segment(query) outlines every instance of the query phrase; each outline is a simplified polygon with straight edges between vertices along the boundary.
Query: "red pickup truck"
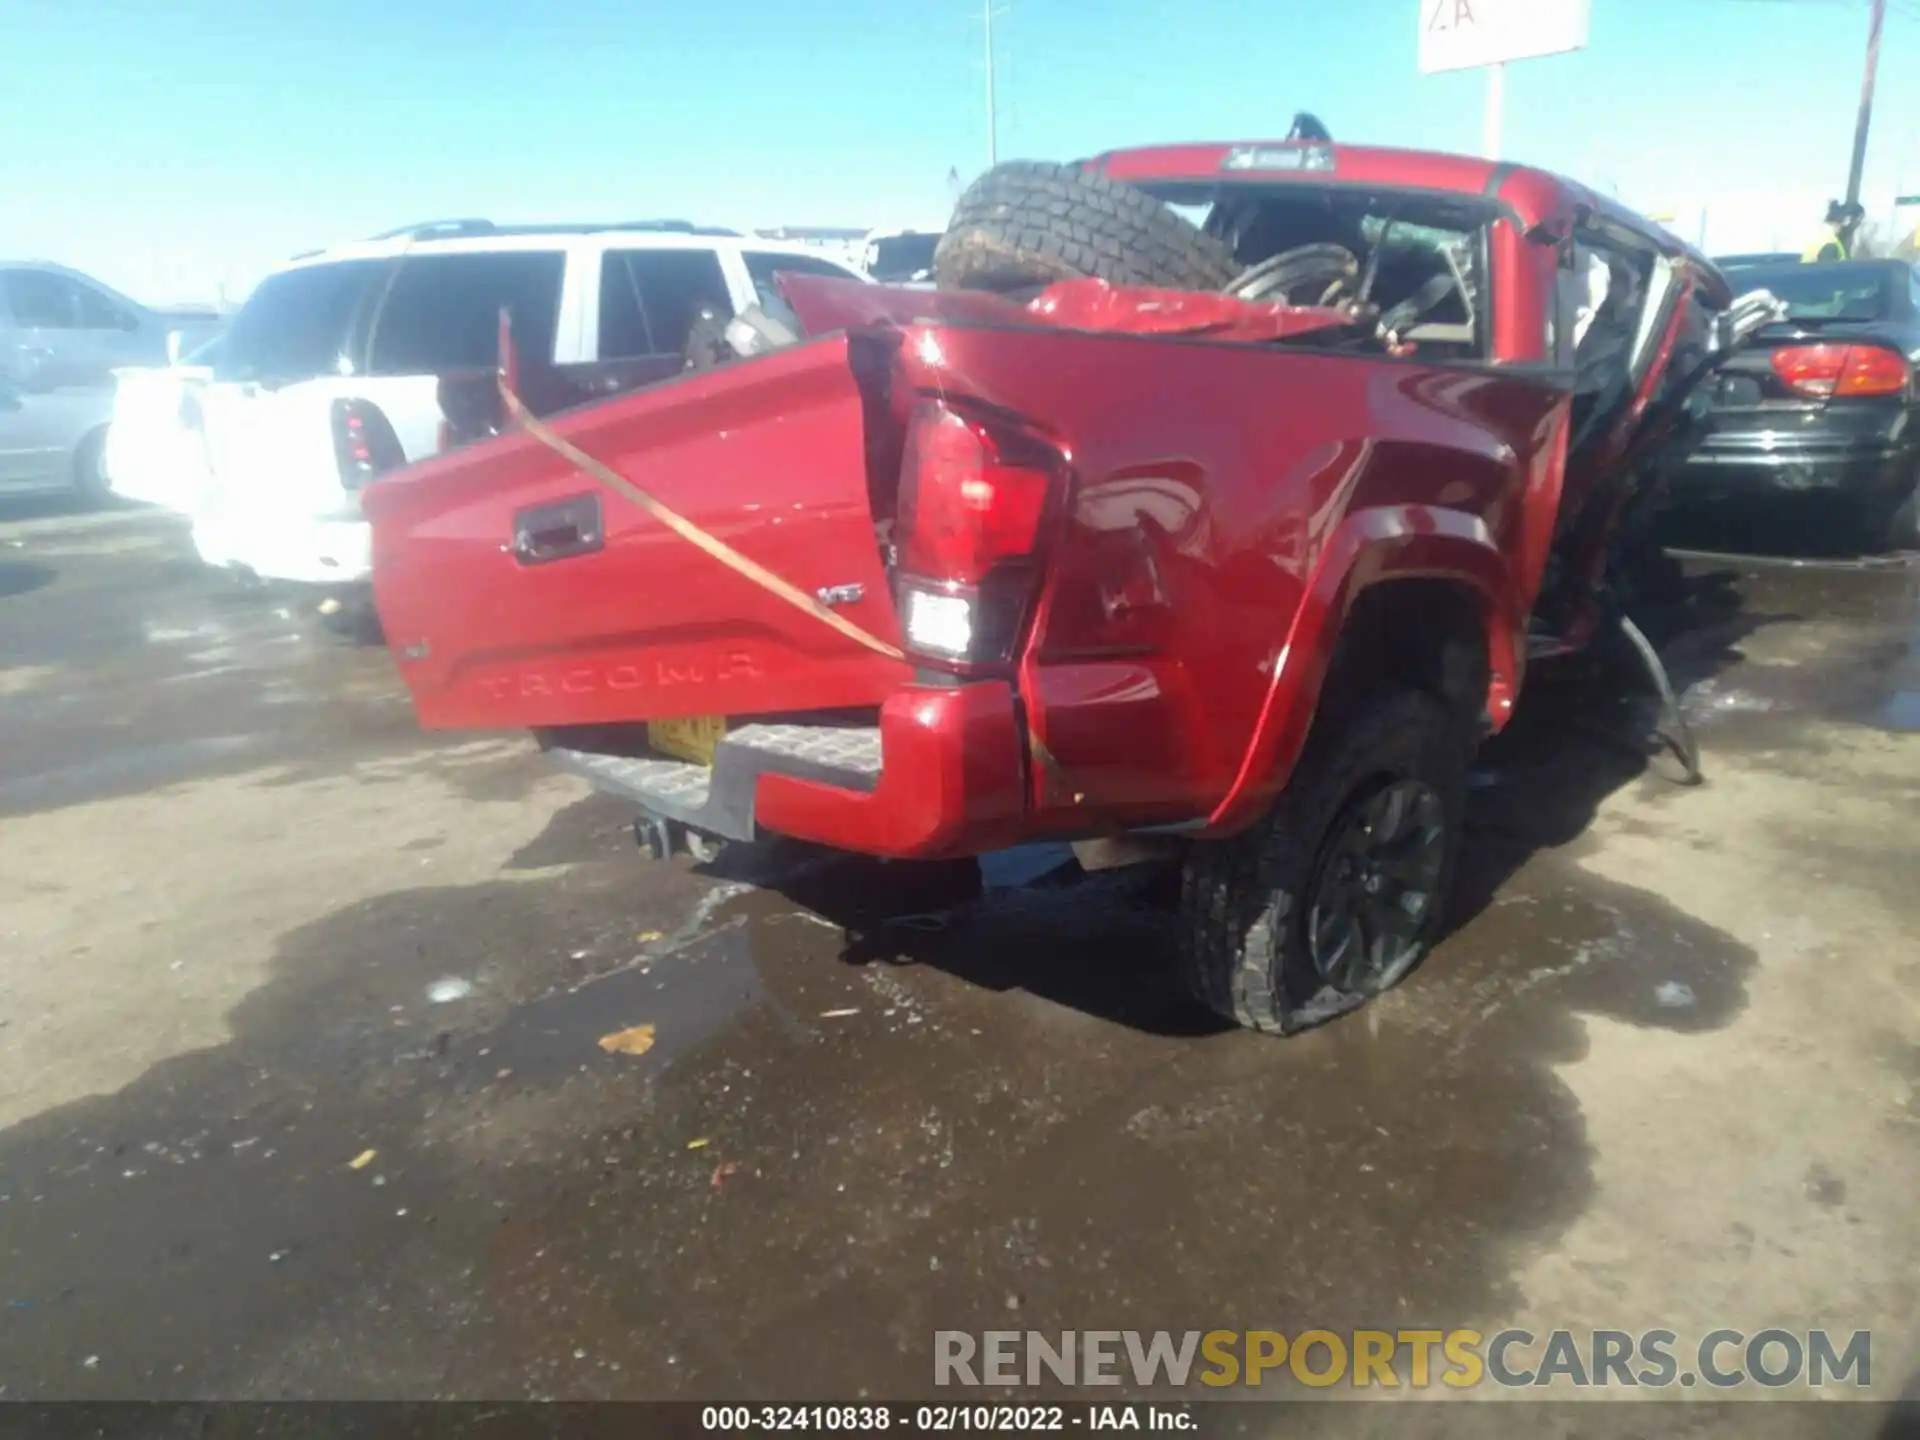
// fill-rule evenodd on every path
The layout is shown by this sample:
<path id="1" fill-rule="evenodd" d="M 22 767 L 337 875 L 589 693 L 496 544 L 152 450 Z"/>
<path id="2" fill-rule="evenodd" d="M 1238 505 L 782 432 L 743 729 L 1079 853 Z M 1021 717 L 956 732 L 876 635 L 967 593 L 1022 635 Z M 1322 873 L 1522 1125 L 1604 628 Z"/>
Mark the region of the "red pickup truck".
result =
<path id="1" fill-rule="evenodd" d="M 1685 389 L 1740 340 L 1753 315 L 1707 258 L 1618 204 L 1550 173 L 1469 158 L 1315 143 L 1188 144 L 992 170 L 963 199 L 940 248 L 933 291 L 786 278 L 802 342 L 554 416 L 550 431 L 806 596 L 812 612 L 688 541 L 523 428 L 386 476 L 366 493 L 383 627 L 426 727 L 532 727 L 554 760 L 695 840 L 784 835 L 883 857 L 963 857 L 1042 838 L 1142 840 L 1183 850 L 1184 969 L 1196 997 L 1242 1024 L 1283 1033 L 1354 1006 L 1407 973 L 1440 924 L 1460 828 L 1464 774 L 1474 745 L 1508 721 L 1530 657 L 1581 647 L 1600 624 L 1620 521 L 1634 506 L 1645 447 L 1682 415 Z"/>

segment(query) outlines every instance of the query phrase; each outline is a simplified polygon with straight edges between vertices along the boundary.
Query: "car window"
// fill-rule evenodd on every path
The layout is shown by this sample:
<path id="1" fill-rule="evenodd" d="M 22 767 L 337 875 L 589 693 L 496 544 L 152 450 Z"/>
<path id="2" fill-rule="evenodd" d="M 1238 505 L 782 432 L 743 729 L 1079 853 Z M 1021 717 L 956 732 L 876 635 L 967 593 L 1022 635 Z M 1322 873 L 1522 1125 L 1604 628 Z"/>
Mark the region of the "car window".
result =
<path id="1" fill-rule="evenodd" d="M 914 281 L 930 277 L 935 253 L 941 236 L 936 233 L 909 233 L 876 238 L 868 244 L 866 251 L 867 270 L 877 281 Z"/>
<path id="2" fill-rule="evenodd" d="M 82 286 L 79 289 L 78 306 L 80 327 L 88 329 L 110 329 L 130 331 L 138 328 L 138 320 L 132 311 L 97 290 Z"/>
<path id="3" fill-rule="evenodd" d="M 1373 280 L 1370 297 L 1386 314 L 1403 305 L 1408 316 L 1402 327 L 1402 338 L 1413 343 L 1416 354 L 1433 359 L 1481 359 L 1490 352 L 1491 334 L 1487 319 L 1484 225 L 1478 217 L 1440 218 L 1427 222 L 1395 212 L 1376 212 L 1360 217 L 1357 230 Z M 1434 297 L 1423 304 L 1422 295 Z"/>
<path id="4" fill-rule="evenodd" d="M 694 318 L 703 305 L 711 305 L 722 317 L 731 317 L 733 309 L 717 256 L 710 250 L 634 249 L 608 251 L 603 262 L 599 358 L 608 359 L 679 353 L 685 348 Z M 626 285 L 618 284 L 623 271 Z"/>
<path id="5" fill-rule="evenodd" d="M 599 306 L 598 353 L 602 359 L 629 358 L 655 353 L 648 331 L 645 317 L 625 252 L 612 251 L 602 257 Z"/>
<path id="6" fill-rule="evenodd" d="M 404 259 L 377 313 L 370 345 L 369 373 L 423 375 L 493 366 L 498 358 L 498 314 L 503 307 L 510 311 L 516 352 L 525 359 L 552 360 L 565 258 L 560 250 L 423 254 Z"/>
<path id="7" fill-rule="evenodd" d="M 0 285 L 15 323 L 22 328 L 55 329 L 82 329 L 82 299 L 86 288 L 61 275 L 36 270 L 9 270 L 0 273 Z"/>
<path id="8" fill-rule="evenodd" d="M 1912 309 L 1917 313 L 1920 313 L 1920 270 L 1910 268 L 1908 274 Z"/>
<path id="9" fill-rule="evenodd" d="M 1754 267 L 1740 271 L 1741 288 L 1765 288 L 1785 303 L 1789 320 L 1871 320 L 1885 318 L 1893 312 L 1894 297 L 1892 268 L 1883 263 L 1843 262 Z"/>
<path id="10" fill-rule="evenodd" d="M 1574 363 L 1570 453 L 1584 463 L 1610 440 L 1617 420 L 1626 413 L 1635 399 L 1665 295 L 1672 293 L 1673 270 L 1656 265 L 1656 253 L 1638 241 L 1625 241 L 1602 232 L 1582 230 L 1574 241 L 1571 283 L 1561 285 L 1562 324 L 1571 334 Z"/>
<path id="11" fill-rule="evenodd" d="M 1247 271 L 1298 250 L 1306 259 L 1267 271 L 1255 293 L 1262 298 L 1312 306 L 1365 288 L 1365 299 L 1392 320 L 1401 355 L 1442 362 L 1474 362 L 1489 359 L 1492 349 L 1487 262 L 1488 226 L 1495 211 L 1483 197 L 1365 190 L 1345 184 L 1322 185 L 1290 180 L 1280 184 L 1147 184 L 1147 192 L 1191 219 L 1201 219 L 1206 233 L 1232 249 L 1236 263 Z M 1381 344 L 1378 336 L 1331 341 L 1326 336 L 1307 336 L 1301 344 Z M 1342 259 L 1333 246 L 1353 257 L 1344 275 L 1327 268 Z"/>
<path id="12" fill-rule="evenodd" d="M 388 268 L 386 261 L 362 260 L 313 264 L 279 272 L 264 279 L 234 317 L 212 359 L 217 379 L 296 381 L 339 372 L 343 359 L 351 361 L 354 322 Z"/>
<path id="13" fill-rule="evenodd" d="M 1651 250 L 1619 244 L 1600 235 L 1583 233 L 1572 245 L 1572 270 L 1564 272 L 1560 298 L 1578 367 L 1587 372 L 1617 363 L 1629 365 L 1648 323 L 1649 305 L 1656 297 L 1655 255 Z"/>
<path id="14" fill-rule="evenodd" d="M 225 349 L 227 335 L 223 333 L 201 341 L 193 349 L 183 352 L 179 360 L 182 365 L 211 367 L 217 366 Z"/>
<path id="15" fill-rule="evenodd" d="M 747 252 L 743 257 L 761 306 L 769 308 L 778 308 L 785 304 L 773 279 L 779 273 L 796 273 L 842 279 L 860 279 L 853 271 L 828 261 L 810 256 L 765 252 Z"/>

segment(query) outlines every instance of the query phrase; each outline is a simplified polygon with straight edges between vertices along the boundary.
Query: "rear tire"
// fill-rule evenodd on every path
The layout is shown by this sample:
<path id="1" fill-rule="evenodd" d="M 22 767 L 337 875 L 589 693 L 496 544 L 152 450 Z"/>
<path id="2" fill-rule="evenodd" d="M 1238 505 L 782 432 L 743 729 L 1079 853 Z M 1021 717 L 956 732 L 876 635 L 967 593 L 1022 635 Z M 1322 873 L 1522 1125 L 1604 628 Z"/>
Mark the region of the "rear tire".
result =
<path id="1" fill-rule="evenodd" d="M 371 597 L 364 595 L 336 596 L 318 606 L 315 611 L 325 629 L 340 638 L 361 646 L 385 645 L 385 637 L 378 613 Z"/>
<path id="2" fill-rule="evenodd" d="M 1901 501 L 1890 509 L 1883 501 L 1872 505 L 1863 518 L 1860 537 L 1863 550 L 1871 554 L 1920 548 L 1920 484 L 1915 489 L 1909 490 Z"/>
<path id="3" fill-rule="evenodd" d="M 1237 837 L 1193 846 L 1182 875 L 1180 961 L 1186 988 L 1203 1006 L 1245 1027 L 1277 1034 L 1294 1033 L 1357 1007 L 1405 977 L 1422 959 L 1443 921 L 1461 834 L 1466 769 L 1470 750 L 1466 728 L 1444 702 L 1420 691 L 1380 690 L 1317 723 L 1290 781 L 1268 817 Z"/>
<path id="4" fill-rule="evenodd" d="M 107 429 L 103 426 L 87 435 L 76 450 L 73 463 L 73 489 L 80 504 L 89 509 L 104 508 L 114 500 L 111 480 L 105 464 Z"/>
<path id="5" fill-rule="evenodd" d="M 961 197 L 934 257 L 934 278 L 941 288 L 1014 294 L 1068 279 L 1095 278 L 1115 283 L 1206 291 L 1223 289 L 1241 270 L 1228 247 L 1139 189 L 1069 165 L 1019 160 L 994 167 L 974 182 Z"/>

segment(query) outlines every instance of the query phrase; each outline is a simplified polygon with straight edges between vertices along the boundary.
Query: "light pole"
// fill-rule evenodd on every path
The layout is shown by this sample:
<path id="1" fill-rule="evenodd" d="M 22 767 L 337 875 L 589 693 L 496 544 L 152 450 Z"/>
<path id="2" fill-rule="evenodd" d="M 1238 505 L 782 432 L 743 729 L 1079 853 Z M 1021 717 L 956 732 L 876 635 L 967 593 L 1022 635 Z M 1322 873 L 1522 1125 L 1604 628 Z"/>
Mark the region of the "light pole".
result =
<path id="1" fill-rule="evenodd" d="M 1490 160 L 1499 161 L 1503 123 L 1506 64 L 1497 61 L 1487 66 L 1487 79 L 1483 115 L 1483 156 Z"/>
<path id="2" fill-rule="evenodd" d="M 983 0 L 983 13 L 985 44 L 985 66 L 987 141 L 989 168 L 997 163 L 997 130 L 993 32 L 994 0 Z"/>
<path id="3" fill-rule="evenodd" d="M 1872 0 L 1870 27 L 1866 64 L 1856 125 L 1846 196 L 1845 233 L 1850 244 L 1859 224 L 1859 200 L 1869 131 L 1881 37 L 1885 18 L 1886 0 Z"/>

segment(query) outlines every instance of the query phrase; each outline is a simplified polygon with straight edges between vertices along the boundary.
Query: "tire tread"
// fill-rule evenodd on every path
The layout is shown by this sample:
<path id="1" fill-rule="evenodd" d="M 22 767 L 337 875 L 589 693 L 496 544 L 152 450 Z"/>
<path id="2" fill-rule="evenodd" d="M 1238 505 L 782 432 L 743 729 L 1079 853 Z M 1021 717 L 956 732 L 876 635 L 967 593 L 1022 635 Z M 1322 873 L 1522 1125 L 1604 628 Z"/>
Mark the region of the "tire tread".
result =
<path id="1" fill-rule="evenodd" d="M 992 168 L 962 194 L 935 254 L 934 277 L 942 288 L 1005 290 L 1075 278 L 1095 278 L 1117 283 L 1218 291 L 1240 271 L 1230 249 L 1142 190 L 1071 165 L 1037 161 L 1013 161 Z"/>
<path id="2" fill-rule="evenodd" d="M 1441 700 L 1418 690 L 1374 691 L 1366 703 L 1317 723 L 1285 789 L 1267 817 L 1235 838 L 1194 846 L 1182 873 L 1180 962 L 1185 989 L 1196 1002 L 1245 1028 L 1286 1035 L 1359 1005 L 1369 996 L 1320 991 L 1293 922 L 1324 831 L 1379 755 L 1405 752 L 1416 756 L 1440 786 L 1454 833 L 1447 842 L 1457 848 L 1460 804 L 1469 747 L 1462 724 Z M 1440 919 L 1454 862 L 1450 847 L 1423 951 Z"/>

